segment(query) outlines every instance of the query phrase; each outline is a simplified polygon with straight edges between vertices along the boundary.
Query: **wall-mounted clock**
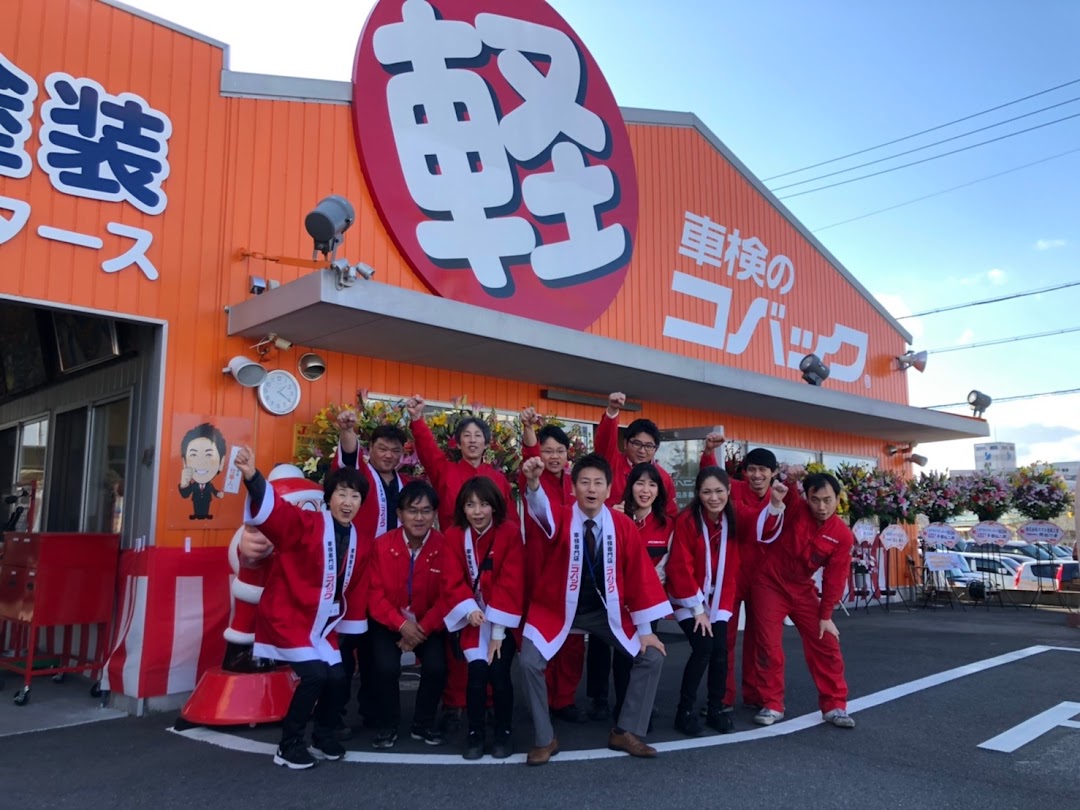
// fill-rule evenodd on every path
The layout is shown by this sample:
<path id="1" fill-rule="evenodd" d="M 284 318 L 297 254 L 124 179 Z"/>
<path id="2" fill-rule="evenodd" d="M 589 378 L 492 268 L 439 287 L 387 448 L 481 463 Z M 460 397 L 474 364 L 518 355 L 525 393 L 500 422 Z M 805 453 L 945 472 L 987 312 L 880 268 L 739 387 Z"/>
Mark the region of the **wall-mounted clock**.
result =
<path id="1" fill-rule="evenodd" d="M 292 413 L 298 406 L 301 399 L 301 390 L 297 378 L 289 372 L 284 370 L 271 370 L 258 387 L 258 400 L 262 407 L 270 413 L 278 416 Z"/>

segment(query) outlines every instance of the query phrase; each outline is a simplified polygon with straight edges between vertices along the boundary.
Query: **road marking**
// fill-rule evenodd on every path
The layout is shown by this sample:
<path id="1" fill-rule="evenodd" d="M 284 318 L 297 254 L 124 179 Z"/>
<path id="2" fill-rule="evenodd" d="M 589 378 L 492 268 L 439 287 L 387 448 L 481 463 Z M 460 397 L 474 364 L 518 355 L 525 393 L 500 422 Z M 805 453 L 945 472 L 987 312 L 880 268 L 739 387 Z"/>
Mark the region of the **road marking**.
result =
<path id="1" fill-rule="evenodd" d="M 848 702 L 848 712 L 853 713 L 869 709 L 954 680 L 1052 651 L 1080 652 L 1080 648 L 1036 645 L 931 675 L 882 690 Z M 819 712 L 813 712 L 770 726 L 728 734 L 657 743 L 654 747 L 660 752 L 680 751 L 735 744 L 790 735 L 824 723 Z M 522 753 L 499 761 L 489 757 L 467 762 L 458 754 L 429 754 L 383 753 L 348 751 L 343 761 L 369 764 L 398 765 L 503 765 L 524 763 L 526 756 Z M 168 730 L 182 737 L 236 751 L 274 755 L 276 744 L 259 742 L 202 727 L 182 731 Z M 627 754 L 605 749 L 563 751 L 553 761 L 563 762 L 596 760 L 623 757 Z"/>
<path id="2" fill-rule="evenodd" d="M 979 748 L 1007 753 L 1011 753 L 1055 728 L 1062 727 L 1080 729 L 1080 723 L 1071 719 L 1080 714 L 1080 702 L 1063 702 L 1047 710 L 980 744 Z"/>

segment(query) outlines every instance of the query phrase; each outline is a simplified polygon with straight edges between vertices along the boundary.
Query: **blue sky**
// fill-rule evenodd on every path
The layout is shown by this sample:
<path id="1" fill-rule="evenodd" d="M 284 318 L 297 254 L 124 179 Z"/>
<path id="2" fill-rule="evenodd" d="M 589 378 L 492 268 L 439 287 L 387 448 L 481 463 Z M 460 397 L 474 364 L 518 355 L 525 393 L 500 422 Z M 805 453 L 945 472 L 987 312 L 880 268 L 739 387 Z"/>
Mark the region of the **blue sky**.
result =
<path id="1" fill-rule="evenodd" d="M 752 3 L 721 0 L 549 0 L 583 38 L 604 72 L 620 105 L 693 111 L 762 179 L 918 131 L 1080 77 L 1074 34 L 1080 29 L 1080 4 L 1070 0 L 913 0 L 891 3 L 856 0 L 756 0 Z M 1080 279 L 1080 158 L 1078 153 L 857 222 L 821 231 L 818 238 L 896 315 Z M 247 0 L 127 0 L 130 4 L 229 43 L 233 70 L 348 81 L 355 46 L 371 0 L 306 0 L 302 3 Z M 1080 117 L 923 165 L 784 201 L 809 228 L 817 228 L 1080 147 Z M 973 387 L 999 397 L 1080 387 L 1080 333 L 932 356 L 925 374 L 910 373 L 912 405 L 960 402 Z M 919 348 L 932 349 L 1070 327 L 1080 324 L 1079 288 L 904 322 Z M 1016 442 L 1020 461 L 1080 459 L 1080 394 L 992 405 L 987 413 L 994 439 Z M 820 170 L 832 171 L 1080 96 L 1080 83 L 972 121 Z M 1080 112 L 1080 101 L 910 156 L 916 159 Z M 973 441 L 923 445 L 931 468 L 971 468 Z M 768 183 L 771 187 L 815 176 L 810 172 Z M 842 179 L 907 161 L 900 160 L 833 178 Z"/>

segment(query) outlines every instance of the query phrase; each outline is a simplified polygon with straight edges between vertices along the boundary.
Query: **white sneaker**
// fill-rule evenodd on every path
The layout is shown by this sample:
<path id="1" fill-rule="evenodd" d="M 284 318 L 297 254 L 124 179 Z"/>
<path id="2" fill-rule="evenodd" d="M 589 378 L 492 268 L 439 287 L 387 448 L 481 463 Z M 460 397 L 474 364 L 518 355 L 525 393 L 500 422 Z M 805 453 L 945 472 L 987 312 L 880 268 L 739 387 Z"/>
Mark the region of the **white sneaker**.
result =
<path id="1" fill-rule="evenodd" d="M 770 726 L 774 723 L 784 718 L 784 713 L 767 708 L 763 708 L 754 716 L 753 720 L 756 724 L 764 726 Z"/>
<path id="2" fill-rule="evenodd" d="M 850 729 L 855 727 L 855 722 L 845 709 L 838 708 L 823 713 L 822 716 L 824 721 L 840 728 Z"/>

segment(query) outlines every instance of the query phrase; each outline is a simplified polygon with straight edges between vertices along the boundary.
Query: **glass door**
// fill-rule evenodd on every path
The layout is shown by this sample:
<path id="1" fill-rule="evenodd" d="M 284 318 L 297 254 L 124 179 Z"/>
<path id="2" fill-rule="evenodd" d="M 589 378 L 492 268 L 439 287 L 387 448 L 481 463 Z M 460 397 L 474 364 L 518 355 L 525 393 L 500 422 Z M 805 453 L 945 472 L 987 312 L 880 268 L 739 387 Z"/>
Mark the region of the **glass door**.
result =
<path id="1" fill-rule="evenodd" d="M 130 396 L 92 406 L 83 530 L 87 532 L 120 533 L 123 527 L 125 482 L 128 478 L 128 456 L 130 425 Z"/>
<path id="2" fill-rule="evenodd" d="M 26 423 L 21 426 L 19 457 L 16 485 L 28 489 L 33 489 L 34 499 L 31 505 L 33 512 L 33 521 L 26 526 L 26 531 L 35 532 L 41 531 L 46 459 L 49 434 L 49 427 L 47 417 L 37 421 Z"/>
<path id="3" fill-rule="evenodd" d="M 62 532 L 76 532 L 80 530 L 81 520 L 80 505 L 83 501 L 83 493 L 86 465 L 88 408 L 81 407 L 68 411 L 57 413 L 55 417 L 52 465 L 48 503 L 48 516 L 44 527 L 49 531 Z"/>

